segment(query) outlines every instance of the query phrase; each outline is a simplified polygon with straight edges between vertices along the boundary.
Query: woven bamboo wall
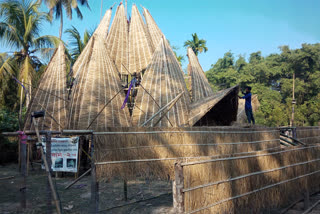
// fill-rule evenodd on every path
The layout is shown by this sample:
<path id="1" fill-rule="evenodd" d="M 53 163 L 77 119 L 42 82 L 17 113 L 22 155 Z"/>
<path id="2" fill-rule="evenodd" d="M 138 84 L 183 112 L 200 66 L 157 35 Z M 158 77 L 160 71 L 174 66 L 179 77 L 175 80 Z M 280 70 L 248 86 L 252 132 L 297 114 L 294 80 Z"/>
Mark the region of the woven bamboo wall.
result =
<path id="1" fill-rule="evenodd" d="M 180 92 L 185 92 L 172 109 L 167 113 L 166 117 L 163 117 L 157 126 L 162 127 L 172 127 L 188 126 L 188 108 L 190 103 L 190 99 L 182 73 L 181 69 L 175 59 L 176 59 L 166 39 L 162 39 L 157 48 L 142 80 L 141 85 L 144 87 L 139 89 L 136 99 L 135 107 L 133 111 L 132 122 L 133 120 L 133 126 L 140 126 L 145 122 L 160 109 L 159 106 L 163 107 L 177 96 Z M 147 124 L 146 125 L 150 127 L 157 121 L 158 121 L 161 114 L 160 114 Z"/>
<path id="2" fill-rule="evenodd" d="M 119 176 L 126 178 L 135 178 L 141 176 L 159 178 L 166 178 L 169 176 L 173 179 L 173 166 L 177 158 L 193 160 L 205 158 L 209 156 L 219 156 L 275 148 L 279 148 L 279 131 L 275 129 L 238 129 L 227 127 L 219 128 L 135 128 L 108 128 L 108 132 L 103 135 L 96 135 L 94 139 L 95 141 L 95 162 L 98 162 L 97 167 L 97 175 L 99 179 L 110 178 L 110 177 Z M 147 159 L 163 159 L 159 160 L 142 161 Z M 98 164 L 103 162 L 107 162 L 110 164 Z M 125 162 L 129 159 L 131 163 Z M 115 161 L 125 161 L 119 163 Z"/>
<path id="3" fill-rule="evenodd" d="M 66 127 L 67 115 L 67 109 L 68 101 L 67 103 L 66 73 L 67 75 L 65 48 L 61 42 L 59 46 L 53 55 L 41 79 L 37 90 L 36 90 L 26 116 L 25 130 L 33 130 L 34 128 L 31 122 L 31 112 L 43 110 L 47 111 L 45 117 L 36 119 L 39 125 L 39 129 L 44 130 L 60 130 Z M 56 121 L 56 122 L 51 118 L 53 117 Z"/>
<path id="4" fill-rule="evenodd" d="M 128 55 L 128 51 L 129 39 L 128 41 L 129 34 L 128 23 L 123 4 L 122 4 L 118 6 L 115 16 L 112 23 L 110 31 L 107 38 L 107 48 L 110 54 L 111 59 L 114 61 L 116 66 L 118 70 L 121 74 L 129 74 L 127 70 L 129 67 Z"/>
<path id="5" fill-rule="evenodd" d="M 299 140 L 305 143 L 309 144 L 320 143 L 320 127 L 297 127 L 296 132 L 297 132 L 297 136 L 298 140 Z"/>
<path id="6" fill-rule="evenodd" d="M 110 58 L 104 40 L 99 37 L 99 35 L 94 35 L 89 44 L 91 46 L 89 56 L 83 63 L 76 72 L 76 78 L 72 96 L 69 117 L 69 129 L 74 129 L 76 130 L 89 128 L 97 131 L 106 129 L 106 127 L 124 127 L 129 126 L 130 117 L 127 108 L 121 109 L 121 106 L 124 99 L 124 93 L 123 95 L 119 76 L 114 64 Z M 109 103 L 105 108 L 103 107 L 108 103 Z M 98 114 L 99 116 L 95 119 Z"/>
<path id="7" fill-rule="evenodd" d="M 292 147 L 285 149 L 281 149 L 270 152 L 258 152 L 246 157 L 227 158 L 190 165 L 183 166 L 184 186 L 185 191 L 184 195 L 185 209 L 186 213 L 268 213 L 272 213 L 272 208 L 283 207 L 302 197 L 307 188 L 311 192 L 318 191 L 320 182 L 320 145 L 306 147 Z"/>
<path id="8" fill-rule="evenodd" d="M 214 94 L 212 89 L 199 62 L 197 57 L 191 48 L 188 48 L 187 54 L 189 59 L 188 72 L 191 77 L 191 93 L 192 101 L 195 102 L 201 100 Z"/>
<path id="9" fill-rule="evenodd" d="M 129 69 L 130 73 L 139 73 L 145 70 L 149 63 L 151 59 L 153 51 L 146 30 L 145 24 L 138 9 L 136 5 L 132 6 L 131 18 L 129 28 Z"/>

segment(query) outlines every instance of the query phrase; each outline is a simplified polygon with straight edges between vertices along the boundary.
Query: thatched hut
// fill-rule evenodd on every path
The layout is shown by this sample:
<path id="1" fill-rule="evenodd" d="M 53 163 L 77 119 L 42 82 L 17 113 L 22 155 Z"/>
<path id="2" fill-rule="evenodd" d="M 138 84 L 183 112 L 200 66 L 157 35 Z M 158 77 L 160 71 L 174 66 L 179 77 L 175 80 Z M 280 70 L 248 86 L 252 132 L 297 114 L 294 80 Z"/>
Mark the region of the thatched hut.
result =
<path id="1" fill-rule="evenodd" d="M 107 32 L 110 21 L 110 18 L 104 18 L 94 33 L 86 47 L 75 64 L 73 71 L 74 77 L 75 78 L 70 105 L 69 118 L 69 129 L 83 129 L 104 130 L 108 127 L 122 127 L 129 126 L 129 114 L 127 109 L 120 109 L 122 103 L 124 98 L 121 84 L 117 69 L 109 54 L 105 40 L 105 32 Z M 106 16 L 111 16 L 111 9 L 107 11 Z"/>
<path id="2" fill-rule="evenodd" d="M 141 83 L 144 89 L 139 89 L 136 100 L 135 107 L 133 111 L 133 126 L 140 126 L 144 123 L 160 109 L 176 97 L 179 93 L 184 92 L 183 96 L 178 101 L 175 105 L 158 124 L 159 127 L 172 127 L 188 126 L 188 113 L 190 102 L 190 98 L 186 87 L 181 69 L 171 48 L 166 39 L 162 38 L 158 45 L 158 46 L 146 71 Z M 160 115 L 149 122 L 146 126 L 151 126 L 162 116 Z"/>
<path id="3" fill-rule="evenodd" d="M 67 115 L 67 110 L 68 100 L 67 102 L 66 72 L 67 72 L 65 48 L 62 42 L 55 51 L 47 67 L 40 80 L 38 88 L 36 89 L 28 110 L 26 117 L 25 130 L 33 130 L 34 128 L 31 122 L 31 113 L 37 111 L 41 110 L 46 112 L 45 117 L 36 119 L 38 123 L 40 129 L 45 130 L 60 130 L 66 127 Z"/>

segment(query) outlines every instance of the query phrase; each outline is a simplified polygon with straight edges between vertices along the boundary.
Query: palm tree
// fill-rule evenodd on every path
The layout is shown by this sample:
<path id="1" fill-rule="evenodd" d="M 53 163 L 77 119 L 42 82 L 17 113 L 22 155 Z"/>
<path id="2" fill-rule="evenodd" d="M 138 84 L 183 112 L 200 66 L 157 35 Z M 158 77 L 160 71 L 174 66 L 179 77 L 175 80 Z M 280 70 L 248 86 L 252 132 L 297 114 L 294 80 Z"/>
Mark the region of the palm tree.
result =
<path id="1" fill-rule="evenodd" d="M 49 9 L 50 11 L 49 13 L 52 18 L 54 12 L 56 19 L 59 19 L 60 17 L 60 22 L 59 37 L 61 40 L 63 29 L 63 8 L 65 11 L 67 16 L 71 21 L 73 13 L 73 8 L 77 14 L 78 18 L 82 19 L 83 17 L 81 12 L 78 6 L 78 4 L 87 6 L 90 9 L 88 2 L 88 0 L 44 0 L 44 1 Z M 40 4 L 42 1 L 43 0 L 40 0 Z"/>
<path id="2" fill-rule="evenodd" d="M 76 61 L 79 56 L 84 49 L 91 37 L 93 33 L 86 30 L 85 30 L 82 41 L 80 34 L 77 29 L 73 26 L 71 26 L 73 27 L 68 29 L 64 32 L 67 33 L 68 33 L 71 41 L 69 43 L 71 47 L 70 49 L 70 53 L 72 60 L 72 64 Z"/>
<path id="3" fill-rule="evenodd" d="M 11 62 L 13 61 L 17 64 L 18 70 L 18 83 L 25 83 L 25 89 L 21 84 L 19 87 L 20 102 L 21 104 L 26 97 L 26 106 L 29 103 L 31 94 L 32 84 L 32 79 L 38 69 L 42 64 L 40 60 L 37 56 L 38 53 L 47 54 L 53 50 L 52 46 L 57 46 L 61 41 L 56 37 L 47 35 L 43 36 L 40 36 L 40 27 L 43 22 L 51 21 L 50 16 L 43 12 L 39 11 L 40 7 L 40 2 L 11 0 L 4 0 L 0 5 L 0 40 L 8 47 L 17 49 L 17 51 L 13 53 L 13 55 L 6 58 L 0 70 L 1 75 L 0 76 L 3 80 L 4 74 L 13 75 L 13 67 Z M 26 91 L 28 91 L 29 96 L 24 96 Z"/>
<path id="4" fill-rule="evenodd" d="M 206 40 L 202 39 L 199 39 L 197 34 L 195 33 L 193 34 L 192 35 L 192 40 L 188 40 L 184 43 L 184 47 L 188 47 L 192 48 L 195 54 L 198 55 L 198 53 L 202 53 L 203 51 L 206 52 L 208 51 L 208 48 L 206 46 Z"/>

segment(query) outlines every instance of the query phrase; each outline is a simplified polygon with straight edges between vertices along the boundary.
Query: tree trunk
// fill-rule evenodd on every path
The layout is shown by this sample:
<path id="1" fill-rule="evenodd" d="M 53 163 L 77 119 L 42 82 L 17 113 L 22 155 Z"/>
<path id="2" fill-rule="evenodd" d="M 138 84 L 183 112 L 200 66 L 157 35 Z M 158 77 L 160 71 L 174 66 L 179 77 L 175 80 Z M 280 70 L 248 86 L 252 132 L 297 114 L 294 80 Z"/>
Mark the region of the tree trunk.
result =
<path id="1" fill-rule="evenodd" d="M 60 8 L 61 19 L 60 17 L 60 26 L 59 35 L 59 39 L 63 38 L 62 37 L 63 25 L 63 16 L 62 5 Z"/>

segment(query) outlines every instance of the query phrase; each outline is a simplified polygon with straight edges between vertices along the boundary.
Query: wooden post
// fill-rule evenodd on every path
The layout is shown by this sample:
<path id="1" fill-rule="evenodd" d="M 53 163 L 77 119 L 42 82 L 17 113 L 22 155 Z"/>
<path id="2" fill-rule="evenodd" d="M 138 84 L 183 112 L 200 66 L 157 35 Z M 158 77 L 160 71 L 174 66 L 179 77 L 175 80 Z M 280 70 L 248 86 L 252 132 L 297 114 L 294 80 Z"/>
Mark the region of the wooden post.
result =
<path id="1" fill-rule="evenodd" d="M 19 143 L 20 145 L 20 151 L 21 169 L 21 174 L 22 180 L 20 188 L 21 198 L 21 202 L 20 200 L 21 206 L 21 208 L 24 209 L 26 208 L 26 167 L 27 163 L 26 165 L 27 158 L 26 160 L 27 146 L 26 141 L 21 141 L 21 139 Z"/>
<path id="2" fill-rule="evenodd" d="M 84 136 L 80 136 L 79 140 L 78 151 L 78 160 L 77 165 L 78 163 L 77 168 L 77 172 L 75 174 L 75 179 L 77 179 L 78 178 L 81 164 L 81 158 L 83 143 L 86 139 L 84 139 Z"/>
<path id="3" fill-rule="evenodd" d="M 307 189 L 304 193 L 304 210 L 307 210 L 309 208 L 310 200 L 309 192 Z"/>
<path id="4" fill-rule="evenodd" d="M 51 174 L 52 170 L 51 168 L 52 164 L 51 157 L 51 132 L 47 132 L 46 135 L 46 149 L 45 158 L 46 158 L 49 170 L 49 174 Z M 52 213 L 52 192 L 50 186 L 49 180 L 47 180 L 47 213 L 50 214 Z"/>
<path id="5" fill-rule="evenodd" d="M 184 182 L 183 167 L 181 166 L 181 162 L 177 162 L 176 164 L 175 162 L 175 183 L 174 181 L 175 186 L 175 190 L 173 193 L 173 197 L 175 213 L 181 214 L 184 213 L 184 194 L 183 190 L 184 186 Z"/>
<path id="6" fill-rule="evenodd" d="M 124 189 L 124 201 L 127 201 L 128 197 L 127 196 L 127 182 L 124 178 L 124 187 L 123 185 Z"/>
<path id="7" fill-rule="evenodd" d="M 94 214 L 99 212 L 99 182 L 97 182 L 96 173 L 96 168 L 94 158 L 94 136 L 92 133 L 91 138 L 91 159 L 92 157 L 91 164 L 91 198 L 90 209 L 90 213 Z"/>
<path id="8" fill-rule="evenodd" d="M 31 144 L 29 143 L 27 143 L 27 163 L 26 176 L 28 176 L 30 163 L 30 152 Z"/>

